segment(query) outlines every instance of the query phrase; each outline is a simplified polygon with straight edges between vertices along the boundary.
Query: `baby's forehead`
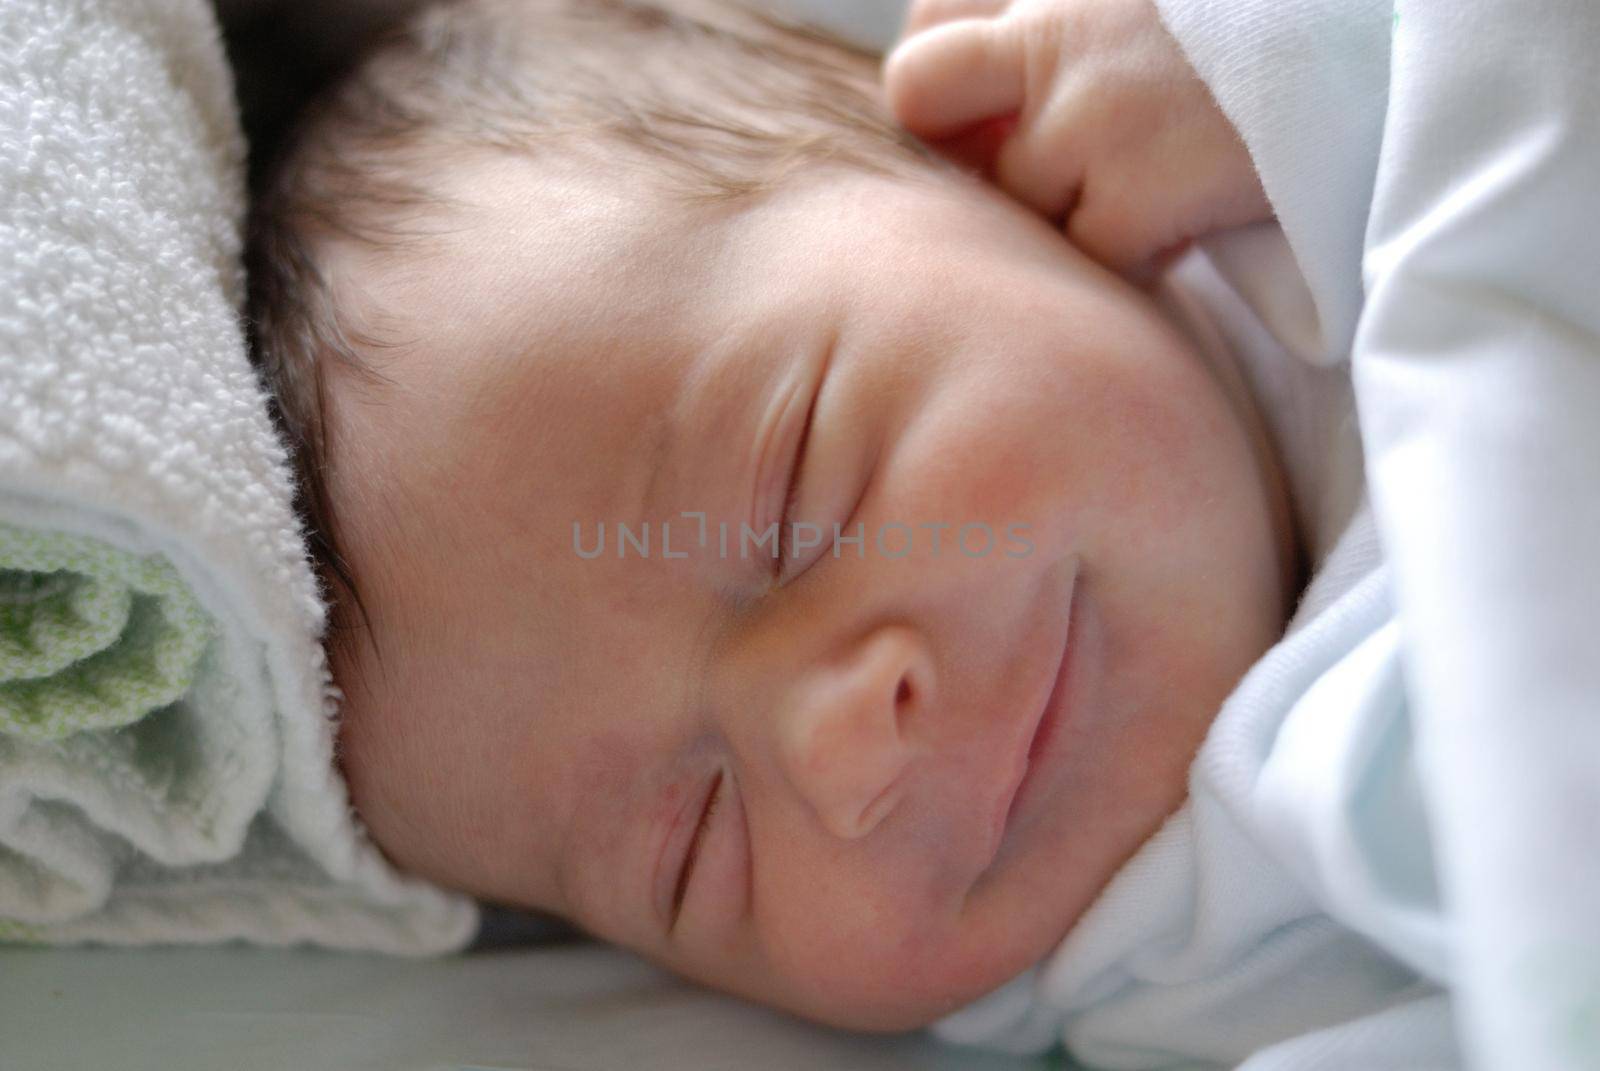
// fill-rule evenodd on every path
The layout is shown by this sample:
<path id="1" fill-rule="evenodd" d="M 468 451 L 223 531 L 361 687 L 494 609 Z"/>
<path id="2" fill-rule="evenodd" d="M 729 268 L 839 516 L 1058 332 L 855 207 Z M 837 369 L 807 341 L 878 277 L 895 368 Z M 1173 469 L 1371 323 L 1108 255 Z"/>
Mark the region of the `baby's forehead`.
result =
<path id="1" fill-rule="evenodd" d="M 627 518 L 626 498 L 646 479 L 645 462 L 663 450 L 663 408 L 695 358 L 698 339 L 678 326 L 703 320 L 702 310 L 645 296 L 646 287 L 629 285 L 638 265 L 616 272 L 583 249 L 520 240 L 488 228 L 453 238 L 458 247 L 426 264 L 381 268 L 363 281 L 370 288 L 388 335 L 403 341 L 379 354 L 381 381 L 374 385 L 354 376 L 336 376 L 332 385 L 335 452 L 340 456 L 330 491 L 345 516 L 359 557 L 371 557 L 396 583 L 417 587 L 455 582 L 445 579 L 462 561 L 515 557 L 500 564 L 509 576 L 536 559 L 567 567 L 573 521 Z M 382 553 L 360 555 L 360 544 L 385 544 Z"/>
<path id="2" fill-rule="evenodd" d="M 380 373 L 436 398 L 468 395 L 482 409 L 524 375 L 526 364 L 536 360 L 543 381 L 585 380 L 590 391 L 620 380 L 632 390 L 643 390 L 652 366 L 673 355 L 674 323 L 690 321 L 697 311 L 691 283 L 713 259 L 715 219 L 691 226 L 639 198 L 618 198 L 606 183 L 578 182 L 510 160 L 455 167 L 440 179 L 442 207 L 427 237 L 391 249 L 338 244 L 329 252 L 330 272 L 339 282 L 339 301 L 355 332 L 376 342 L 367 355 Z"/>

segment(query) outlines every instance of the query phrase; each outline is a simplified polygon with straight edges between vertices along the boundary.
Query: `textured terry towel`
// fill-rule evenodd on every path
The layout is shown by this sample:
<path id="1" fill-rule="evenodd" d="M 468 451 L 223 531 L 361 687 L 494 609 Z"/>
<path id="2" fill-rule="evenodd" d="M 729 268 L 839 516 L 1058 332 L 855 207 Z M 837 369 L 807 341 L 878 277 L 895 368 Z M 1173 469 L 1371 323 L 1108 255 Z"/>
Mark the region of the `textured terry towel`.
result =
<path id="1" fill-rule="evenodd" d="M 462 947 L 477 927 L 474 902 L 396 873 L 363 834 L 332 762 L 336 698 L 317 639 L 326 613 L 292 513 L 289 466 L 248 359 L 239 320 L 243 145 L 217 29 L 205 0 L 0 0 L 0 937 L 24 941 L 136 943 L 240 939 L 423 954 Z"/>

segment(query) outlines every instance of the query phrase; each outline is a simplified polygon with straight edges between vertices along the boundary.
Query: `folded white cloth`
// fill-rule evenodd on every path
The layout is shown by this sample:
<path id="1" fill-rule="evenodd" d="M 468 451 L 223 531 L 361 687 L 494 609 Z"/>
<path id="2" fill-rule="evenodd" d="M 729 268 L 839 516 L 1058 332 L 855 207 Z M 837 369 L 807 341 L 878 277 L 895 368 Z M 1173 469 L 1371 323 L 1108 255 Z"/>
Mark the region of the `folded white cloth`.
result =
<path id="1" fill-rule="evenodd" d="M 1450 4 L 1342 0 L 1160 0 L 1161 10 L 1247 143 L 1318 299 L 1328 356 L 1349 352 L 1377 526 L 1391 570 L 1414 764 L 1437 867 L 1437 892 L 1407 890 L 1438 913 L 1461 1047 L 1474 1067 L 1530 1069 L 1600 1068 L 1600 650 L 1594 618 L 1600 601 L 1600 251 L 1591 237 L 1600 177 L 1600 74 L 1589 55 L 1600 36 L 1600 7 L 1591 0 L 1460 0 Z"/>
<path id="2" fill-rule="evenodd" d="M 462 947 L 477 927 L 476 904 L 395 872 L 360 828 L 332 759 L 337 698 L 318 641 L 326 612 L 291 506 L 291 475 L 240 330 L 243 149 L 228 70 L 211 10 L 204 0 L 5 0 L 0 3 L 0 524 L 83 549 L 148 577 L 176 577 L 213 626 L 186 692 L 128 724 L 0 735 L 0 938 L 47 942 L 186 942 L 240 939 L 423 954 Z M 7 591 L 40 595 L 50 577 L 25 582 L 13 570 Z"/>

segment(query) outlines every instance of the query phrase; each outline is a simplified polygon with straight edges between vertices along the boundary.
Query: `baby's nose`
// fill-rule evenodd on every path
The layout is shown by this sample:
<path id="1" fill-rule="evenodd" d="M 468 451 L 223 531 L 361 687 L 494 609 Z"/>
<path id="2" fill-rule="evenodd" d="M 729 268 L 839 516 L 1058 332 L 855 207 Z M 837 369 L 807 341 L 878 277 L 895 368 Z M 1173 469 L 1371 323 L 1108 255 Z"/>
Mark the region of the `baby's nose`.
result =
<path id="1" fill-rule="evenodd" d="M 778 747 L 786 774 L 798 793 L 809 803 L 826 829 L 840 838 L 853 839 L 866 835 L 890 813 L 901 796 L 917 745 L 911 737 L 929 701 L 933 684 L 932 661 L 925 640 L 912 628 L 897 625 L 878 628 L 854 645 L 843 658 L 818 666 L 801 676 L 777 717 Z"/>

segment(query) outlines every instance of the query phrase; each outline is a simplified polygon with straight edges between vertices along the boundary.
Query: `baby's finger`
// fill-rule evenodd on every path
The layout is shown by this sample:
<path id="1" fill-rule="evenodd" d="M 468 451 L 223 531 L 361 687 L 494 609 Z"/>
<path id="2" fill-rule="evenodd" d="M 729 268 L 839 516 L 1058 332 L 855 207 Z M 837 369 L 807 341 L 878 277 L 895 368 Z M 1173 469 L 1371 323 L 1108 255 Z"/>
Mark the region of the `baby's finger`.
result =
<path id="1" fill-rule="evenodd" d="M 1000 149 L 1015 127 L 1014 116 L 982 121 L 963 134 L 932 144 L 939 153 L 987 179 L 994 179 L 994 161 Z"/>
<path id="2" fill-rule="evenodd" d="M 1074 203 L 1084 178 L 1085 140 L 1074 127 L 1072 115 L 1066 109 L 1050 109 L 1040 113 L 1022 116 L 1016 131 L 999 150 L 993 165 L 993 180 L 1014 197 L 1033 208 L 1052 222 L 1059 224 Z"/>
<path id="3" fill-rule="evenodd" d="M 897 119 L 913 133 L 928 140 L 940 140 L 963 132 L 980 122 L 1017 112 L 1023 104 L 1025 83 L 1020 36 L 1007 19 L 963 19 L 936 27 L 904 42 L 887 59 L 884 74 L 885 93 Z"/>
<path id="4" fill-rule="evenodd" d="M 1137 282 L 1147 282 L 1160 255 L 1171 250 L 1181 240 L 1170 229 L 1161 205 L 1140 182 L 1124 179 L 1098 183 L 1091 177 L 1085 184 L 1064 228 L 1067 238 L 1088 256 L 1116 272 L 1134 277 Z"/>
<path id="5" fill-rule="evenodd" d="M 941 24 L 959 19 L 993 16 L 1008 7 L 1012 0 L 916 0 L 908 11 L 901 37 L 907 37 Z"/>

